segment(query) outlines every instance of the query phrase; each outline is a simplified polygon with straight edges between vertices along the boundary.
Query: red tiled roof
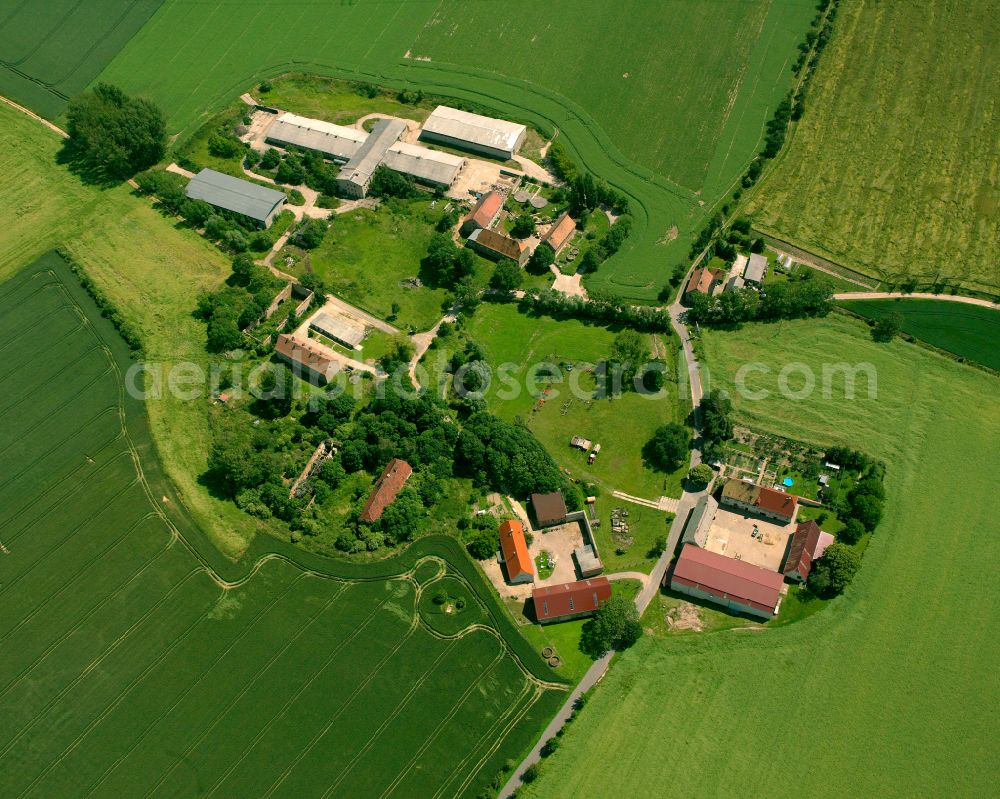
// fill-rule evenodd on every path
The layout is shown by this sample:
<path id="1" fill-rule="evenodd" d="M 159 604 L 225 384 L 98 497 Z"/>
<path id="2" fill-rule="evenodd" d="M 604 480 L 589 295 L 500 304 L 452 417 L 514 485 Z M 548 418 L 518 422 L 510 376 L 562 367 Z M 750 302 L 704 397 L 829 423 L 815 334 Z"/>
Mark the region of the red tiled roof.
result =
<path id="1" fill-rule="evenodd" d="M 512 581 L 521 575 L 526 574 L 534 576 L 534 566 L 528 550 L 522 524 L 516 520 L 509 520 L 500 525 L 499 530 L 501 549 L 507 570 L 508 579 Z"/>
<path id="2" fill-rule="evenodd" d="M 783 572 L 786 576 L 795 571 L 804 581 L 808 576 L 813 562 L 818 559 L 833 540 L 832 536 L 822 531 L 815 521 L 809 520 L 798 524 L 794 533 Z"/>
<path id="3" fill-rule="evenodd" d="M 482 197 L 477 204 L 464 219 L 462 223 L 463 228 L 470 223 L 480 228 L 488 228 L 490 224 L 499 212 L 503 204 L 504 200 L 500 194 L 494 191 L 492 191 Z"/>
<path id="4" fill-rule="evenodd" d="M 473 235 L 469 238 L 485 248 L 516 261 L 520 260 L 523 250 L 523 244 L 509 237 L 490 229 L 482 228 L 473 232 Z"/>
<path id="5" fill-rule="evenodd" d="M 360 519 L 365 522 L 370 523 L 378 520 L 384 511 L 394 500 L 412 473 L 412 469 L 408 463 L 402 460 L 395 458 L 389 462 L 382 474 L 378 479 L 360 515 Z"/>
<path id="6" fill-rule="evenodd" d="M 606 577 L 597 577 L 585 580 L 533 589 L 532 596 L 536 617 L 539 621 L 544 621 L 577 614 L 596 611 L 602 603 L 610 599 L 612 592 L 610 583 Z"/>
<path id="7" fill-rule="evenodd" d="M 768 487 L 760 486 L 756 506 L 763 510 L 783 516 L 789 519 L 793 518 L 796 512 L 798 497 Z"/>
<path id="8" fill-rule="evenodd" d="M 544 240 L 556 253 L 569 241 L 576 229 L 576 222 L 570 217 L 568 213 L 564 213 L 552 227 L 546 235 Z"/>
<path id="9" fill-rule="evenodd" d="M 301 339 L 282 333 L 278 337 L 275 347 L 276 352 L 284 358 L 318 373 L 327 374 L 336 361 L 327 354 L 326 348 L 308 339 Z"/>
<path id="10" fill-rule="evenodd" d="M 696 588 L 723 600 L 732 600 L 771 614 L 778 603 L 784 579 L 781 574 L 763 569 L 746 562 L 729 558 L 700 548 L 691 544 L 685 544 L 674 567 L 671 583 L 677 582 L 685 586 Z"/>
<path id="11" fill-rule="evenodd" d="M 712 286 L 716 279 L 716 273 L 706 268 L 702 267 L 693 271 L 686 288 L 685 293 L 691 293 L 695 292 L 707 294 L 711 291 Z"/>

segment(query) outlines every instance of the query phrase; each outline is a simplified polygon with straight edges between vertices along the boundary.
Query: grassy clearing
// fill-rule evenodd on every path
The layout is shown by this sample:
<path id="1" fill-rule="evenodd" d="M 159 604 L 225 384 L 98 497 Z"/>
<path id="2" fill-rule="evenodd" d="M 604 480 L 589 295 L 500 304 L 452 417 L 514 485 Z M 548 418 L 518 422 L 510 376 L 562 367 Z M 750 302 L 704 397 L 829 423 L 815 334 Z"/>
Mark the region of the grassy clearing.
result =
<path id="1" fill-rule="evenodd" d="M 500 25 L 491 6 L 452 2 L 437 5 L 394 0 L 377 4 L 349 3 L 303 5 L 248 0 L 237 5 L 165 4 L 101 76 L 156 99 L 169 113 L 171 131 L 183 138 L 245 90 L 254 90 L 262 79 L 297 70 L 461 99 L 533 125 L 548 135 L 556 129 L 583 165 L 631 196 L 636 225 L 630 242 L 587 282 L 592 286 L 644 301 L 654 299 L 712 207 L 730 188 L 760 142 L 764 122 L 788 87 L 795 48 L 807 29 L 815 4 L 808 0 L 777 3 L 759 0 L 724 6 L 709 0 L 632 1 L 612 8 L 597 0 L 558 0 L 543 7 L 520 0 L 507 7 Z M 330 114 L 331 103 L 312 89 L 276 86 L 268 100 L 310 113 Z M 389 97 L 373 98 L 371 109 L 420 115 L 423 108 L 397 108 Z M 346 121 L 364 109 L 363 97 L 343 97 Z M 606 47 L 611 38 L 623 46 Z"/>
<path id="2" fill-rule="evenodd" d="M 505 761 L 529 746 L 565 692 L 540 688 L 536 677 L 555 678 L 506 622 L 461 549 L 448 539 L 428 540 L 396 560 L 352 568 L 270 541 L 237 564 L 224 560 L 190 523 L 154 458 L 141 403 L 123 391 L 128 350 L 58 258 L 51 254 L 0 286 L 0 333 L 5 343 L 0 405 L 6 421 L 0 444 L 17 465 L 0 484 L 0 526 L 3 530 L 3 615 L 0 626 L 0 794 L 196 796 L 208 790 L 242 796 L 274 791 L 293 796 L 376 795 L 395 789 L 405 796 L 477 794 Z M 441 586 L 459 613 L 435 613 L 424 598 Z M 282 558 L 260 560 L 274 548 Z"/>
<path id="3" fill-rule="evenodd" d="M 969 569 L 969 562 L 990 562 L 1000 554 L 996 537 L 968 532 L 995 529 L 994 478 L 1000 415 L 997 379 L 902 342 L 882 346 L 871 342 L 862 323 L 836 316 L 829 319 L 706 333 L 704 350 L 717 381 L 728 387 L 741 364 L 758 361 L 772 370 L 751 386 L 772 389 L 770 397 L 755 402 L 736 394 L 736 415 L 757 428 L 817 442 L 856 445 L 887 461 L 887 516 L 868 546 L 860 574 L 846 594 L 806 620 L 767 631 L 675 636 L 668 643 L 649 635 L 619 659 L 528 796 L 623 795 L 651 784 L 669 784 L 677 794 L 858 795 L 901 796 L 941 792 L 965 797 L 991 793 L 997 724 L 992 666 L 1000 655 L 996 642 L 977 633 L 1000 613 L 1000 597 L 987 572 Z M 778 370 L 787 362 L 811 364 L 872 362 L 878 373 L 878 397 L 844 401 L 842 392 L 798 402 L 782 398 L 776 390 Z M 661 756 L 665 739 L 683 739 L 685 768 Z M 810 766 L 793 781 L 787 780 L 787 763 L 803 751 L 811 751 Z M 879 768 L 844 768 L 849 763 L 877 763 Z M 790 690 L 797 697 L 794 718 L 789 715 Z M 761 731 L 765 731 L 767 756 L 761 756 Z"/>
<path id="4" fill-rule="evenodd" d="M 900 313 L 904 318 L 904 332 L 929 344 L 970 360 L 1000 371 L 1000 352 L 997 348 L 997 342 L 1000 338 L 1000 310 L 946 301 L 924 300 L 872 300 L 868 301 L 846 301 L 839 304 L 855 313 L 875 319 L 880 319 L 892 313 Z"/>
<path id="5" fill-rule="evenodd" d="M 996 135 L 1000 114 L 993 76 L 1000 67 L 1000 25 L 994 4 L 985 0 L 963 3 L 959 9 L 946 0 L 922 0 L 888 5 L 872 2 L 847 4 L 841 9 L 830 46 L 826 49 L 811 88 L 807 109 L 781 162 L 761 185 L 750 205 L 757 227 L 860 271 L 890 281 L 952 279 L 972 288 L 1000 288 L 996 253 L 1000 244 L 996 224 L 1000 200 L 1000 148 Z"/>
<path id="6" fill-rule="evenodd" d="M 652 499 L 666 494 L 679 496 L 682 471 L 668 476 L 645 466 L 641 451 L 657 426 L 680 419 L 676 383 L 669 380 L 661 397 L 645 397 L 629 391 L 614 399 L 590 399 L 595 389 L 594 375 L 586 368 L 609 357 L 615 333 L 605 328 L 574 320 L 556 321 L 547 317 L 537 317 L 519 312 L 515 306 L 484 303 L 466 326 L 465 334 L 482 347 L 494 372 L 494 382 L 485 395 L 490 410 L 506 420 L 522 420 L 565 470 L 579 480 L 597 483 L 608 496 L 615 489 Z M 440 375 L 452 350 L 459 342 L 458 336 L 429 351 L 423 362 L 433 375 Z M 570 439 L 577 434 L 603 446 L 594 464 L 588 466 L 586 453 L 570 447 Z M 660 337 L 660 350 L 668 353 L 668 379 L 675 373 L 671 341 Z M 557 379 L 550 384 L 538 374 L 538 366 L 546 363 L 554 365 Z M 574 363 L 572 372 L 563 368 L 565 363 Z M 540 404 L 546 386 L 550 392 Z"/>
<path id="7" fill-rule="evenodd" d="M 449 297 L 448 287 L 415 286 L 410 283 L 421 276 L 420 265 L 434 232 L 434 224 L 442 217 L 443 204 L 439 201 L 433 209 L 430 200 L 384 202 L 377 210 L 359 209 L 333 217 L 331 228 L 320 247 L 308 253 L 292 246 L 286 249 L 298 259 L 291 271 L 297 275 L 310 271 L 320 276 L 334 294 L 382 318 L 394 317 L 393 323 L 402 328 L 427 331 L 443 316 L 442 306 Z M 493 271 L 485 260 L 477 259 L 483 283 Z"/>

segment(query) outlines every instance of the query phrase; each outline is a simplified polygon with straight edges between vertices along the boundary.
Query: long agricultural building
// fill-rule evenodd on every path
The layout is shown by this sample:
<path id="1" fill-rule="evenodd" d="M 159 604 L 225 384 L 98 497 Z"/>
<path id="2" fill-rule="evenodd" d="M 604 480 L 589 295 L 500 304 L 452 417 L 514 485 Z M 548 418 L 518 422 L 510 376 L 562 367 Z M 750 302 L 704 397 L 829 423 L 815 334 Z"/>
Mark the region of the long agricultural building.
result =
<path id="1" fill-rule="evenodd" d="M 420 139 L 439 143 L 505 160 L 512 159 L 524 142 L 527 134 L 527 128 L 520 124 L 488 117 L 445 106 L 438 106 L 423 124 L 420 135 Z"/>
<path id="2" fill-rule="evenodd" d="M 247 218 L 266 228 L 280 211 L 286 199 L 286 195 L 282 192 L 206 168 L 191 179 L 186 190 L 186 196 L 190 199 L 205 201 L 213 206 Z"/>
<path id="3" fill-rule="evenodd" d="M 294 146 L 319 152 L 328 158 L 344 165 L 338 179 L 338 188 L 348 196 L 362 198 L 366 196 L 372 175 L 380 165 L 409 176 L 420 182 L 433 187 L 445 189 L 452 185 L 465 163 L 464 158 L 398 140 L 406 130 L 406 124 L 398 120 L 383 119 L 378 121 L 371 133 L 356 129 L 288 113 L 284 113 L 271 123 L 265 138 L 267 142 L 283 147 Z"/>

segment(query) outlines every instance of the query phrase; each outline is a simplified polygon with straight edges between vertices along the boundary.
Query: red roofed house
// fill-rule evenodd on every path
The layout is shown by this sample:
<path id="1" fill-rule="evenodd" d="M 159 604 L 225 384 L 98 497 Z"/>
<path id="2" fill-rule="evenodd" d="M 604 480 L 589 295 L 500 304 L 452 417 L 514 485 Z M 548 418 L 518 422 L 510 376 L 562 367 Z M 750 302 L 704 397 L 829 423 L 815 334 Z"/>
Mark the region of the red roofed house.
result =
<path id="1" fill-rule="evenodd" d="M 506 568 L 508 582 L 512 584 L 529 583 L 534 581 L 535 572 L 533 563 L 527 545 L 522 524 L 516 520 L 508 520 L 499 526 L 500 548 L 498 555 L 498 562 Z"/>
<path id="2" fill-rule="evenodd" d="M 545 235 L 543 241 L 550 246 L 556 255 L 570 242 L 576 230 L 576 222 L 570 217 L 568 213 L 564 213 L 560 217 Z"/>
<path id="3" fill-rule="evenodd" d="M 488 229 L 492 227 L 503 207 L 504 199 L 499 193 L 492 191 L 482 197 L 473 209 L 463 220 L 460 230 L 462 235 L 467 237 L 474 231 L 478 229 Z"/>
<path id="4" fill-rule="evenodd" d="M 736 560 L 698 547 L 692 544 L 685 544 L 670 576 L 670 588 L 677 592 L 713 602 L 734 611 L 769 619 L 777 614 L 784 582 L 781 574 L 761 568 L 741 560 Z"/>
<path id="5" fill-rule="evenodd" d="M 386 507 L 392 504 L 396 497 L 412 474 L 412 469 L 408 463 L 395 457 L 389 463 L 377 481 L 360 515 L 360 520 L 367 523 L 375 522 L 380 518 Z"/>
<path id="6" fill-rule="evenodd" d="M 321 384 L 329 382 L 340 368 L 338 362 L 332 358 L 330 350 L 326 347 L 308 338 L 298 338 L 283 333 L 278 335 L 275 350 L 279 357 L 311 376 Z"/>
<path id="7" fill-rule="evenodd" d="M 699 293 L 711 296 L 716 287 L 721 284 L 726 275 L 720 270 L 713 270 L 703 267 L 694 270 L 685 289 L 684 296 L 686 300 L 693 294 Z"/>
<path id="8" fill-rule="evenodd" d="M 532 597 L 536 618 L 540 624 L 555 621 L 563 621 L 593 614 L 605 602 L 612 597 L 611 584 L 605 576 L 575 582 L 537 588 L 533 590 Z"/>
<path id="9" fill-rule="evenodd" d="M 828 533 L 822 531 L 813 520 L 798 524 L 795 532 L 792 537 L 790 548 L 783 571 L 785 577 L 802 583 L 806 581 L 811 570 L 812 563 L 819 558 L 830 544 L 834 542 L 834 537 Z"/>
<path id="10" fill-rule="evenodd" d="M 485 257 L 495 261 L 505 258 L 515 261 L 519 266 L 524 266 L 531 254 L 526 245 L 494 230 L 483 228 L 473 230 L 467 241 L 469 246 Z"/>
<path id="11" fill-rule="evenodd" d="M 720 502 L 723 506 L 729 506 L 760 515 L 781 523 L 787 523 L 794 520 L 798 507 L 798 497 L 776 490 L 731 477 L 723 486 Z"/>

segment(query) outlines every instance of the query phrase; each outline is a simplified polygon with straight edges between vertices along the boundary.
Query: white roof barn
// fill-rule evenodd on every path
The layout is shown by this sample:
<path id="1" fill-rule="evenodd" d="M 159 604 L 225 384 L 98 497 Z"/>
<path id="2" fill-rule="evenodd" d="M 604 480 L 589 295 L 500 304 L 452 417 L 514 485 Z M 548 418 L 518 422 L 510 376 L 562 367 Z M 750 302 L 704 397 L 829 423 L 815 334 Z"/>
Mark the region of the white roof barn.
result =
<path id="1" fill-rule="evenodd" d="M 293 145 L 317 151 L 339 161 L 347 161 L 356 154 L 369 136 L 365 131 L 338 125 L 289 113 L 282 113 L 270 126 L 266 134 L 266 140 L 279 145 Z"/>
<path id="2" fill-rule="evenodd" d="M 527 130 L 524 125 L 488 117 L 445 106 L 438 106 L 423 124 L 420 136 L 424 140 L 436 141 L 508 159 L 516 153 L 525 139 Z"/>
<path id="3" fill-rule="evenodd" d="M 751 254 L 743 275 L 745 281 L 754 283 L 761 284 L 767 270 L 768 264 L 767 258 L 763 255 L 759 254 Z"/>

